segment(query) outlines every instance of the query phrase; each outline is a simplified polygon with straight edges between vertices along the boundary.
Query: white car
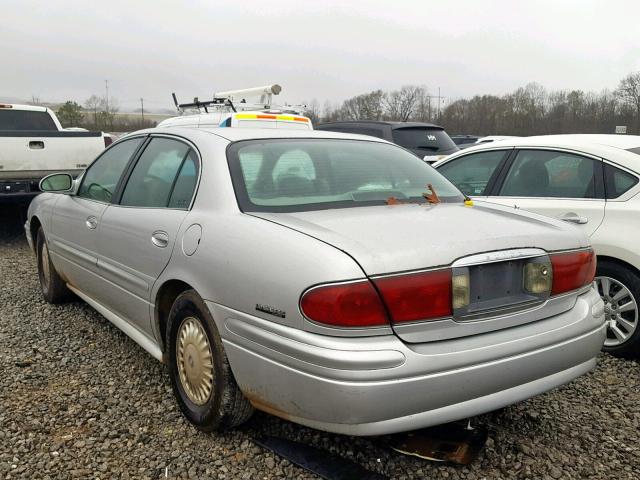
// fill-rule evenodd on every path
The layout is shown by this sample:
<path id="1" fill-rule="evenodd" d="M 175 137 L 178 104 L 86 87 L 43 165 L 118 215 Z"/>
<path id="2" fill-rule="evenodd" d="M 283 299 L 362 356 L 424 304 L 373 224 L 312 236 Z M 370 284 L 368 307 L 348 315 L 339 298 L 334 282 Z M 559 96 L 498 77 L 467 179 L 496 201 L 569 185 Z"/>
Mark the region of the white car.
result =
<path id="1" fill-rule="evenodd" d="M 471 197 L 538 213 L 573 223 L 590 237 L 598 258 L 596 281 L 601 295 L 604 300 L 608 331 L 604 349 L 613 354 L 626 357 L 638 356 L 640 352 L 640 329 L 638 325 L 638 303 L 640 296 L 640 223 L 635 217 L 640 210 L 640 136 L 612 135 L 551 135 L 546 136 L 514 138 L 470 148 L 448 157 L 434 165 L 436 169 Z"/>

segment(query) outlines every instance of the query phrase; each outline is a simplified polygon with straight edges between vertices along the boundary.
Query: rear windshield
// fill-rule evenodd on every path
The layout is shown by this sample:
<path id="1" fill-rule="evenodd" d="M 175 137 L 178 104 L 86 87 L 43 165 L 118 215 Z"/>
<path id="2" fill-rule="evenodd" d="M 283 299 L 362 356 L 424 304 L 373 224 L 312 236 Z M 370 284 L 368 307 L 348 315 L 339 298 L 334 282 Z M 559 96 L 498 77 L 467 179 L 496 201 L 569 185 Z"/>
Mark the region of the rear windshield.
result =
<path id="1" fill-rule="evenodd" d="M 457 149 L 455 144 L 444 130 L 435 128 L 421 127 L 407 127 L 393 130 L 393 134 L 394 142 L 406 148 L 414 150 L 423 150 L 426 152 L 431 152 L 444 151 L 453 149 Z"/>
<path id="2" fill-rule="evenodd" d="M 393 145 L 375 142 L 331 139 L 274 139 L 245 141 L 234 143 L 228 148 L 228 159 L 237 198 L 242 211 L 289 212 L 374 205 L 385 205 L 391 196 L 401 202 L 425 203 L 424 194 L 427 190 L 426 185 L 431 184 L 442 202 L 461 202 L 463 197 L 456 187 L 424 162 L 408 152 Z"/>
<path id="3" fill-rule="evenodd" d="M 57 131 L 57 127 L 48 112 L 32 111 L 4 109 L 0 109 L 0 130 L 28 130 L 51 131 Z"/>

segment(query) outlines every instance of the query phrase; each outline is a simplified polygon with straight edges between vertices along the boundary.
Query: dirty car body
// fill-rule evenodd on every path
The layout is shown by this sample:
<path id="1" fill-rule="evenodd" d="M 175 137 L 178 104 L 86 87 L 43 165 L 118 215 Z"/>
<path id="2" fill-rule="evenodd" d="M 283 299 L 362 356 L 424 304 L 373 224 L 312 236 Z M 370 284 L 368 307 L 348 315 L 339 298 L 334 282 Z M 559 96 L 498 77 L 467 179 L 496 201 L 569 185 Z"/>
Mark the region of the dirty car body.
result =
<path id="1" fill-rule="evenodd" d="M 30 205 L 26 236 L 35 246 L 38 227 L 44 232 L 52 264 L 68 286 L 159 360 L 167 360 L 172 345 L 167 333 L 167 316 L 176 295 L 186 288 L 198 293 L 212 316 L 237 386 L 253 407 L 314 428 L 352 435 L 373 435 L 404 431 L 461 419 L 512 404 L 568 382 L 593 368 L 605 334 L 602 302 L 592 286 L 593 253 L 584 234 L 557 221 L 495 205 L 471 204 L 446 179 L 408 151 L 384 141 L 333 132 L 175 128 L 140 131 L 118 141 L 104 155 L 121 145 L 122 175 L 110 181 L 114 192 L 102 194 L 103 187 L 87 185 L 101 157 L 79 179 L 72 192 L 42 194 Z M 149 149 L 176 148 L 171 142 L 182 144 L 181 154 L 194 164 L 190 181 L 178 176 L 174 189 L 183 184 L 181 196 L 162 207 L 152 206 L 161 170 L 148 178 L 148 192 L 127 194 L 127 184 L 135 180 L 135 166 L 145 161 Z M 442 201 L 431 205 L 421 195 L 429 182 Z"/>

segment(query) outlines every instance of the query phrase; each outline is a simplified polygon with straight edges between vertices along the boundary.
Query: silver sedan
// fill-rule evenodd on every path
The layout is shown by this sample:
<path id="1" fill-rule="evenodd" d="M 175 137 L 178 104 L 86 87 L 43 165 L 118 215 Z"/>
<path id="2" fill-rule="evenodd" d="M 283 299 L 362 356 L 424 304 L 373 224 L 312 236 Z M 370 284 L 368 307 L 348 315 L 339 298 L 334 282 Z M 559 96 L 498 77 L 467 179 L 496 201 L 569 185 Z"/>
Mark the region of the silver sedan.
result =
<path id="1" fill-rule="evenodd" d="M 44 179 L 40 188 L 46 191 L 31 202 L 25 227 L 27 238 L 36 253 L 43 296 L 54 304 L 74 294 L 87 302 L 168 367 L 176 398 L 186 418 L 205 431 L 236 426 L 249 418 L 254 408 L 318 429 L 354 435 L 373 435 L 409 430 L 472 416 L 517 402 L 568 382 L 592 369 L 605 337 L 603 302 L 592 286 L 596 260 L 585 234 L 558 221 L 505 207 L 471 202 L 440 174 L 402 148 L 374 138 L 325 132 L 233 128 L 197 129 L 175 127 L 140 131 L 118 141 L 97 158 L 76 182 L 62 173 Z"/>

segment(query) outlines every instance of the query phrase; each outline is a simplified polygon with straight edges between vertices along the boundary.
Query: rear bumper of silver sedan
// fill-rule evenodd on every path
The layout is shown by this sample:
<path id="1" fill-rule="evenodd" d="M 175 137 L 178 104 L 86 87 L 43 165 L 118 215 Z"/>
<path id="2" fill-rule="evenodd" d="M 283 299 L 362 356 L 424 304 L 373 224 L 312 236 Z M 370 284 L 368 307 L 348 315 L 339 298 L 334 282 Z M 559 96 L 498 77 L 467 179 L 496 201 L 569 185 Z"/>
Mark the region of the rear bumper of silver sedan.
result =
<path id="1" fill-rule="evenodd" d="M 210 303 L 209 307 L 216 319 L 235 378 L 243 392 L 255 407 L 286 419 L 321 430 L 353 435 L 376 435 L 416 429 L 478 415 L 531 397 L 566 383 L 592 369 L 606 336 L 602 304 L 596 291 L 591 289 L 578 297 L 573 308 L 561 314 L 524 325 L 470 337 L 417 344 L 406 344 L 393 335 L 370 337 L 337 338 L 314 334 L 279 325 Z"/>

